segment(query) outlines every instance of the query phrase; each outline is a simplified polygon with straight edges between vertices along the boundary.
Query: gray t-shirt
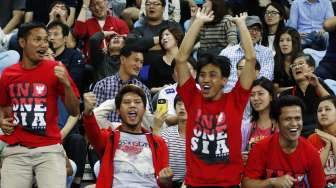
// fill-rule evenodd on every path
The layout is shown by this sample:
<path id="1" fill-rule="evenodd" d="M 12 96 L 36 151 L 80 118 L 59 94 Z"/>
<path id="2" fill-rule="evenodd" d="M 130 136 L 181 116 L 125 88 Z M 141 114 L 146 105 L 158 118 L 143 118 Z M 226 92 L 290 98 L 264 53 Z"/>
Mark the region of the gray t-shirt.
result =
<path id="1" fill-rule="evenodd" d="M 151 188 L 157 188 L 158 186 L 155 177 L 154 169 L 153 164 L 152 153 L 149 144 L 145 135 L 143 134 L 136 134 L 121 132 L 119 144 L 115 154 L 114 161 L 114 165 L 113 188 L 132 188 L 136 187 L 138 188 L 142 187 Z"/>
<path id="2" fill-rule="evenodd" d="M 0 0 L 0 27 L 3 28 L 6 26 L 12 17 L 12 11 L 15 10 L 21 10 L 25 9 L 25 4 L 26 0 Z"/>

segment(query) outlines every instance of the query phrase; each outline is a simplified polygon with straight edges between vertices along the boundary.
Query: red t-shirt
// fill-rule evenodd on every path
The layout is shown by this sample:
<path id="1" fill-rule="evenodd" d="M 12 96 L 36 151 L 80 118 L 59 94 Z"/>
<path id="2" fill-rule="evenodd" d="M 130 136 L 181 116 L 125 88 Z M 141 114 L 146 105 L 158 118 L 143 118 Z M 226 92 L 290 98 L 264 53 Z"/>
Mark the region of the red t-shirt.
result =
<path id="1" fill-rule="evenodd" d="M 0 80 L 0 106 L 12 106 L 12 114 L 16 127 L 14 132 L 10 135 L 4 135 L 0 137 L 0 139 L 9 144 L 20 144 L 29 147 L 37 147 L 50 145 L 60 143 L 60 131 L 58 127 L 58 116 L 57 99 L 60 95 L 64 100 L 64 89 L 63 85 L 54 74 L 54 67 L 58 65 L 59 62 L 43 60 L 34 69 L 24 69 L 19 62 L 9 67 L 4 70 Z M 79 93 L 74 83 L 68 74 L 68 76 L 72 87 L 76 96 L 79 97 Z"/>
<path id="2" fill-rule="evenodd" d="M 279 177 L 287 174 L 291 176 L 297 180 L 293 187 L 296 188 L 306 188 L 304 179 L 308 177 L 308 181 L 311 188 L 325 188 L 325 177 L 319 155 L 316 149 L 307 141 L 300 136 L 298 145 L 295 151 L 290 154 L 285 153 L 281 147 L 279 143 L 279 133 L 274 133 L 274 134 L 260 141 L 254 145 L 249 155 L 248 161 L 245 169 L 244 176 L 253 179 L 265 179 L 275 177 Z"/>
<path id="3" fill-rule="evenodd" d="M 178 93 L 182 98 L 188 113 L 188 117 L 186 133 L 186 174 L 185 181 L 187 185 L 196 186 L 228 186 L 239 185 L 241 180 L 241 174 L 243 170 L 243 166 L 241 154 L 241 123 L 243 112 L 249 97 L 250 91 L 243 89 L 238 82 L 234 89 L 228 94 L 223 94 L 219 100 L 213 101 L 208 101 L 204 99 L 193 78 L 191 78 L 182 86 L 177 88 Z"/>
<path id="4" fill-rule="evenodd" d="M 326 179 L 327 183 L 331 182 L 332 183 L 336 183 L 336 163 L 335 156 L 331 146 L 331 148 L 328 154 L 328 158 L 324 166 L 324 171 L 326 175 Z M 311 135 L 310 135 L 308 139 L 315 147 L 318 151 L 320 154 L 325 145 L 326 145 L 324 141 L 315 133 Z"/>

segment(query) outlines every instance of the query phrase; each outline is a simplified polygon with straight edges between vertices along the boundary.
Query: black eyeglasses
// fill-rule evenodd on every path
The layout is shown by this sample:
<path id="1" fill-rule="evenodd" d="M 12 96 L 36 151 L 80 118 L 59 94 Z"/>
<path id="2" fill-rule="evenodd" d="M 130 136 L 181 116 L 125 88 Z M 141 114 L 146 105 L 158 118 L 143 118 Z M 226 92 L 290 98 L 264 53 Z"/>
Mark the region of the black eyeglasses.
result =
<path id="1" fill-rule="evenodd" d="M 265 14 L 267 16 L 274 16 L 280 14 L 280 12 L 274 11 L 266 11 Z"/>

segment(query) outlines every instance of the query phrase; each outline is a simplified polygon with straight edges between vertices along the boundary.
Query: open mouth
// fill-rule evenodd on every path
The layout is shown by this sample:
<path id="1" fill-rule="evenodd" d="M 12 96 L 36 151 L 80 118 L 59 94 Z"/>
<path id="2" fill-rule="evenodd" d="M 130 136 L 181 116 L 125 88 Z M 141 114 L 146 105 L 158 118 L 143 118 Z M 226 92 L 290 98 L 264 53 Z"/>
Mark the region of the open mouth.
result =
<path id="1" fill-rule="evenodd" d="M 298 128 L 293 128 L 289 129 L 289 131 L 291 135 L 295 135 L 296 136 L 297 135 L 299 131 L 298 132 Z"/>
<path id="2" fill-rule="evenodd" d="M 211 86 L 207 85 L 204 85 L 203 88 L 203 92 L 205 93 L 209 93 L 210 92 Z"/>
<path id="3" fill-rule="evenodd" d="M 130 120 L 134 121 L 137 117 L 137 112 L 135 111 L 129 111 L 131 112 L 127 112 L 129 113 L 127 114 Z"/>
<path id="4" fill-rule="evenodd" d="M 295 72 L 296 76 L 297 75 L 302 73 L 302 71 L 300 70 L 296 71 Z"/>
<path id="5" fill-rule="evenodd" d="M 48 56 L 47 51 L 48 50 L 38 50 L 37 53 L 39 57 L 45 57 L 47 54 Z"/>

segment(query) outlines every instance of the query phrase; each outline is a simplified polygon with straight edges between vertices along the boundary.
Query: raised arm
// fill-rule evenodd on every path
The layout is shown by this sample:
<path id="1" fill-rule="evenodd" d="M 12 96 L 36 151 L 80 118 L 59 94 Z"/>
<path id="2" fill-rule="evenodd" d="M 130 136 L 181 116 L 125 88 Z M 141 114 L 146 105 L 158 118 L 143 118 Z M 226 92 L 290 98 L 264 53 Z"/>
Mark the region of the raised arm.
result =
<path id="1" fill-rule="evenodd" d="M 240 35 L 241 45 L 245 53 L 245 57 L 246 63 L 242 71 L 242 73 L 239 80 L 241 85 L 244 89 L 248 89 L 252 86 L 252 82 L 256 79 L 256 72 L 255 68 L 256 60 L 256 55 L 252 40 L 250 34 L 246 25 L 245 20 L 247 17 L 247 13 L 241 13 L 239 17 L 237 16 L 233 18 L 232 19 L 232 20 L 237 26 L 240 32 Z"/>
<path id="2" fill-rule="evenodd" d="M 8 34 L 12 32 L 21 22 L 24 17 L 24 13 L 26 13 L 22 10 L 13 10 L 12 13 L 12 17 L 7 24 L 3 29 L 3 32 L 6 34 Z"/>
<path id="3" fill-rule="evenodd" d="M 211 22 L 214 18 L 213 12 L 207 13 L 204 7 L 202 10 L 199 9 L 196 15 L 196 17 L 193 23 L 190 27 L 183 40 L 179 49 L 179 51 L 175 59 L 176 61 L 176 69 L 178 76 L 178 82 L 179 86 L 181 86 L 189 79 L 191 75 L 187 64 L 187 60 L 191 53 L 193 49 L 194 44 L 199 33 L 203 25 L 207 22 Z"/>

